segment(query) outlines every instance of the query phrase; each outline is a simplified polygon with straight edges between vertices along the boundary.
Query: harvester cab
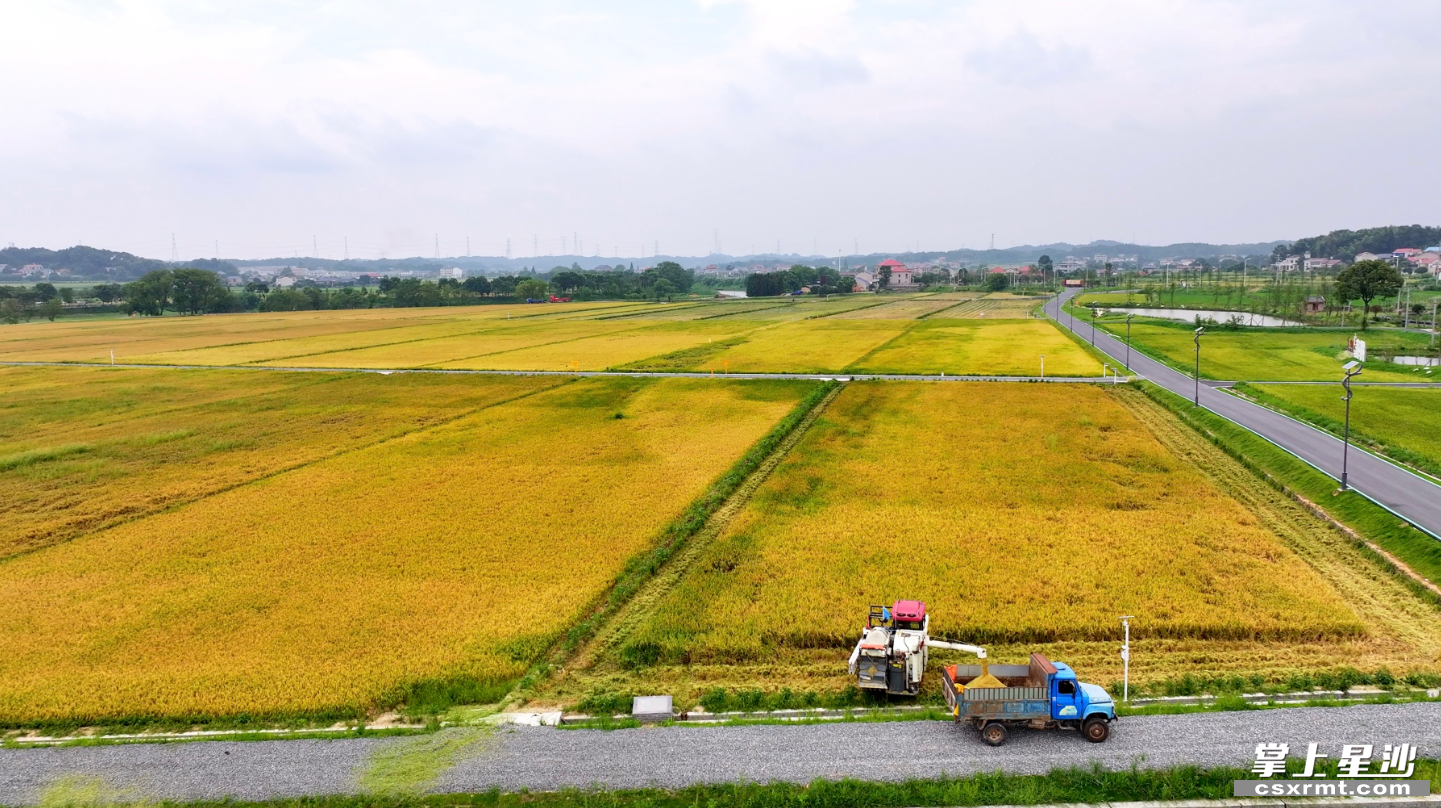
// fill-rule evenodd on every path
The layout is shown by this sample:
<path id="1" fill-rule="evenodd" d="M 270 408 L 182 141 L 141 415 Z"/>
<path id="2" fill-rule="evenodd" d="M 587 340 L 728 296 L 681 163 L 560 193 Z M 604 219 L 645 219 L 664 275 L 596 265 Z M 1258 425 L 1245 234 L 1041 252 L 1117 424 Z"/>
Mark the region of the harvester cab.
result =
<path id="1" fill-rule="evenodd" d="M 925 603 L 915 600 L 898 600 L 890 607 L 874 605 L 870 607 L 865 628 L 849 660 L 848 670 L 857 677 L 857 686 L 863 690 L 879 691 L 895 695 L 913 696 L 919 693 L 930 646 L 975 652 L 984 662 L 985 651 L 975 646 L 932 640 L 929 636 L 929 619 Z"/>

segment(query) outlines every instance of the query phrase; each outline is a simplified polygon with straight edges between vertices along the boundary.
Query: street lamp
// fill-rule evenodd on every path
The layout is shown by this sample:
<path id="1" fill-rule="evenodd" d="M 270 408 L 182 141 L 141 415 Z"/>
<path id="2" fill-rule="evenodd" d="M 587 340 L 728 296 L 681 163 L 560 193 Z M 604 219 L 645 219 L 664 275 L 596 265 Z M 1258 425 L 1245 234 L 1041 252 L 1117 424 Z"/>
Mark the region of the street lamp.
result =
<path id="1" fill-rule="evenodd" d="M 1127 314 L 1125 319 L 1126 327 L 1126 354 L 1125 367 L 1129 372 L 1129 360 L 1131 348 L 1131 322 L 1135 314 Z"/>
<path id="2" fill-rule="evenodd" d="M 1091 314 L 1091 322 L 1090 320 L 1091 327 L 1090 342 L 1094 347 L 1095 327 L 1095 321 L 1097 317 L 1098 309 L 1093 306 L 1090 310 Z"/>
<path id="3" fill-rule="evenodd" d="M 1129 702 L 1129 667 L 1130 653 L 1129 630 L 1129 619 L 1135 619 L 1135 616 L 1125 615 L 1118 618 L 1123 622 L 1124 630 L 1124 640 L 1121 652 L 1121 657 L 1123 661 L 1123 701 Z"/>
<path id="4" fill-rule="evenodd" d="M 1040 378 L 1044 381 L 1044 361 L 1045 357 L 1044 355 L 1040 355 Z"/>
<path id="5" fill-rule="evenodd" d="M 1341 477 L 1341 491 L 1348 490 L 1347 470 L 1349 443 L 1349 416 L 1353 392 L 1349 382 L 1355 375 L 1359 375 L 1362 371 L 1361 363 L 1354 360 L 1343 365 L 1344 376 L 1342 383 L 1345 393 L 1343 399 L 1346 405 L 1345 410 L 1345 426 L 1343 434 L 1343 467 Z"/>
<path id="6" fill-rule="evenodd" d="M 1205 326 L 1201 326 L 1196 328 L 1194 332 L 1195 352 L 1195 380 L 1194 405 L 1199 407 L 1199 363 L 1200 337 L 1205 333 Z"/>

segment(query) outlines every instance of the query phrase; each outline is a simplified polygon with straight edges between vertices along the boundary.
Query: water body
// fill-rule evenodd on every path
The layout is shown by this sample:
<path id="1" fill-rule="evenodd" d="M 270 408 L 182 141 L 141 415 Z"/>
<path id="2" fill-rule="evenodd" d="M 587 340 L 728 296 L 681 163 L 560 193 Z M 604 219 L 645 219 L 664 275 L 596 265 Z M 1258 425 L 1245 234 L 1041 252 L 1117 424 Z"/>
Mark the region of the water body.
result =
<path id="1" fill-rule="evenodd" d="M 718 297 L 729 298 L 745 298 L 749 295 L 744 291 L 732 290 L 719 290 L 717 293 Z"/>
<path id="2" fill-rule="evenodd" d="M 1190 322 L 1194 322 L 1197 317 L 1219 323 L 1230 323 L 1234 317 L 1239 325 L 1269 327 L 1300 326 L 1305 324 L 1273 316 L 1235 311 L 1178 309 L 1135 308 L 1104 309 L 1104 314 L 1133 314 L 1140 316 Z"/>
<path id="3" fill-rule="evenodd" d="M 1392 362 L 1396 364 L 1411 366 L 1434 367 L 1441 367 L 1441 358 L 1417 356 L 1396 356 L 1392 358 Z"/>

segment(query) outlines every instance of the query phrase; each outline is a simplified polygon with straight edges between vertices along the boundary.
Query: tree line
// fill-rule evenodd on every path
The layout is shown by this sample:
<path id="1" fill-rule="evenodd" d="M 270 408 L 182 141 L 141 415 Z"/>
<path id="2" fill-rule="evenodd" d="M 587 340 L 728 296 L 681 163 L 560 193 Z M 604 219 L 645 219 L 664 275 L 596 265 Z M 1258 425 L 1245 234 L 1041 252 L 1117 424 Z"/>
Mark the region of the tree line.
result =
<path id="1" fill-rule="evenodd" d="M 1390 254 L 1397 249 L 1409 247 L 1421 249 L 1441 244 L 1441 227 L 1428 227 L 1420 225 L 1388 226 L 1355 230 L 1337 230 L 1324 235 L 1299 239 L 1288 246 L 1278 244 L 1273 253 L 1273 258 L 1279 260 L 1291 256 L 1302 256 L 1308 253 L 1315 257 L 1326 257 L 1352 261 L 1358 253 Z"/>

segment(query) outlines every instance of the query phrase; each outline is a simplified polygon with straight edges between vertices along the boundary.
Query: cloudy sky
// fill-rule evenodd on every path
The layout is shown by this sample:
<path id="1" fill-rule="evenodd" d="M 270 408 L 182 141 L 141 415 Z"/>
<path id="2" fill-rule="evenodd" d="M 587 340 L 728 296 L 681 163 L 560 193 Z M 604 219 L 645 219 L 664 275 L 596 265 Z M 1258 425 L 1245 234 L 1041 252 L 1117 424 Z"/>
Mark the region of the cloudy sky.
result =
<path id="1" fill-rule="evenodd" d="M 1304 236 L 1337 228 L 1441 220 L 1441 3 L 1222 0 L 1107 2 L 756 0 L 565 2 L 304 2 L 300 0 L 27 2 L 1 2 L 0 243 L 56 248 L 81 243 L 169 258 L 173 233 L 181 258 L 308 255 L 362 257 L 432 255 L 489 254 L 588 254 L 632 256 L 775 250 L 826 254 L 947 248 L 1098 239 L 1233 242 Z"/>

